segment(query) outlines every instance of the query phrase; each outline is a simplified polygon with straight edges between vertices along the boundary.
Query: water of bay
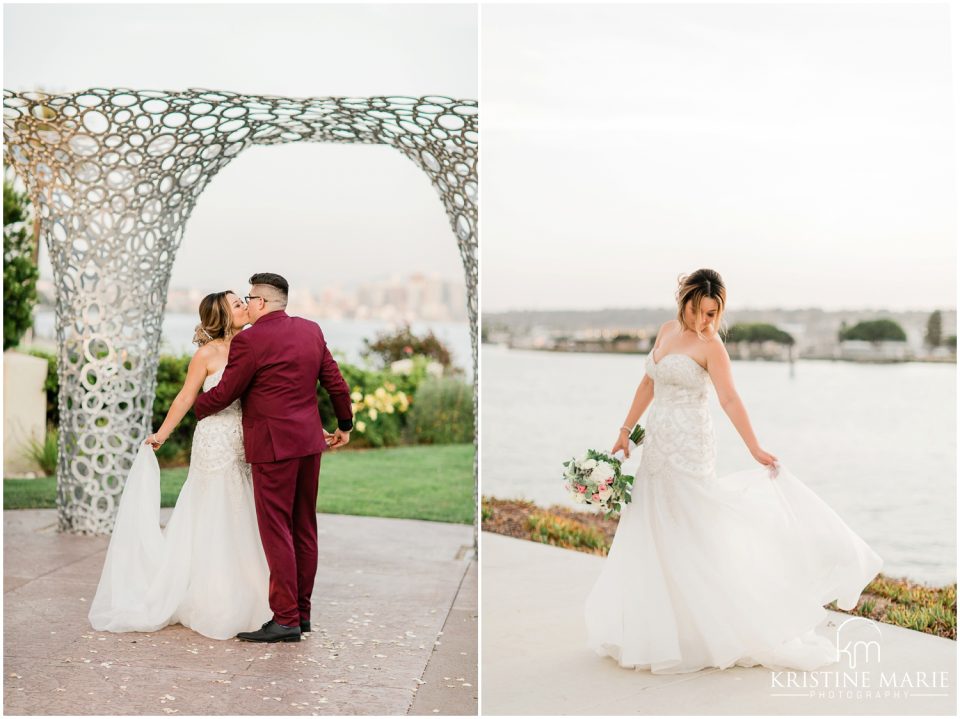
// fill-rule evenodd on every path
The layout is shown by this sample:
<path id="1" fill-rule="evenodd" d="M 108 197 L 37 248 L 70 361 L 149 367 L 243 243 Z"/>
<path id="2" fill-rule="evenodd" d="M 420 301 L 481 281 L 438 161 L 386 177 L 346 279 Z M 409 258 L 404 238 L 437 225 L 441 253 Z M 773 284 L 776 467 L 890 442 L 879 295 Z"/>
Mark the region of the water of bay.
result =
<path id="1" fill-rule="evenodd" d="M 885 559 L 884 573 L 936 584 L 956 582 L 956 366 L 951 364 L 866 364 L 799 360 L 792 369 L 786 363 L 734 362 L 734 378 L 761 444 L 820 496 Z M 481 492 L 488 496 L 531 499 L 541 505 L 570 504 L 561 487 L 562 462 L 587 448 L 609 449 L 643 375 L 644 356 L 632 355 L 555 353 L 513 350 L 484 344 L 481 354 Z M 756 465 L 710 390 L 717 445 L 718 475 Z"/>

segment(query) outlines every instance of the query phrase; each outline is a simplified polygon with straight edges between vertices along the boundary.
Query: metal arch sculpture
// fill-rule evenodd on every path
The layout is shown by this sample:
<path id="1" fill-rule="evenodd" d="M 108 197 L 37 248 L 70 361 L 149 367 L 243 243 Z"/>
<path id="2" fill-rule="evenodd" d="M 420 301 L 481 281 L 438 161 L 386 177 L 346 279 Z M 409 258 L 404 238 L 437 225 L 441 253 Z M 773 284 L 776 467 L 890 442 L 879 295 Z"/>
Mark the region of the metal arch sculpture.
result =
<path id="1" fill-rule="evenodd" d="M 440 194 L 454 232 L 465 269 L 474 371 L 474 417 L 477 410 L 477 121 L 477 101 L 444 97 L 288 98 L 196 89 L 174 92 L 98 88 L 67 95 L 4 92 L 4 156 L 24 181 L 38 211 L 40 235 L 47 241 L 55 277 L 61 420 L 58 469 L 59 530 L 83 533 L 110 533 L 123 482 L 151 421 L 162 319 L 172 266 L 189 215 L 208 181 L 246 147 L 299 141 L 382 144 L 397 148 L 421 167 Z"/>

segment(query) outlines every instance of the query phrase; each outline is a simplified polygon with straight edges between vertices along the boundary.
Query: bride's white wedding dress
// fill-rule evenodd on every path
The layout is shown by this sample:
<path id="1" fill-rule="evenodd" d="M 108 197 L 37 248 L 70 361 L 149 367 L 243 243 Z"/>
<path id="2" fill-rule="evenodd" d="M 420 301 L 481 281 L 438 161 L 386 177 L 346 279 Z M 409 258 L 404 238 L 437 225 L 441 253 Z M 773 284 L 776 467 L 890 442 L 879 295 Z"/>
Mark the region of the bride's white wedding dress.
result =
<path id="1" fill-rule="evenodd" d="M 272 615 L 268 602 L 269 572 L 259 535 L 250 467 L 244 460 L 240 407 L 238 400 L 224 410 L 198 422 L 193 436 L 191 459 L 187 477 L 165 529 L 160 530 L 160 470 L 152 449 L 142 445 L 131 469 L 124 488 L 99 585 L 88 616 L 95 630 L 117 632 L 157 630 L 169 624 L 179 623 L 213 639 L 232 639 L 238 632 L 259 629 Z M 218 384 L 223 369 L 204 379 L 204 391 Z"/>
<path id="2" fill-rule="evenodd" d="M 716 477 L 715 441 L 708 403 L 709 374 L 692 356 L 676 353 L 654 360 L 652 351 L 646 358 L 646 372 L 654 381 L 654 395 L 630 505 L 624 507 L 611 549 L 585 607 L 589 646 L 625 666 L 665 673 L 692 672 L 706 667 L 753 666 L 810 670 L 837 660 L 835 643 L 813 631 L 827 613 L 823 606 L 836 599 L 840 608 L 854 608 L 862 590 L 879 571 L 883 561 L 828 506 L 782 465 L 775 479 L 766 467 Z"/>

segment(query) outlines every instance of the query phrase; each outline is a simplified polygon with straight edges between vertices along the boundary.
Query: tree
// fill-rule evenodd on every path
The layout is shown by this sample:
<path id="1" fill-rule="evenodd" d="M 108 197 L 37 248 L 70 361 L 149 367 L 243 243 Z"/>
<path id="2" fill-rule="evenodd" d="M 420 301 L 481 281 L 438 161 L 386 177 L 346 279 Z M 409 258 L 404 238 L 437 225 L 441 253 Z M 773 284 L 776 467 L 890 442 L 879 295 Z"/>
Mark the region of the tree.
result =
<path id="1" fill-rule="evenodd" d="M 33 325 L 33 310 L 37 300 L 36 284 L 39 274 L 33 258 L 33 240 L 27 229 L 28 210 L 29 202 L 26 196 L 16 191 L 12 183 L 4 179 L 3 190 L 4 241 L 4 265 L 3 272 L 4 294 L 4 351 L 19 344 L 23 334 Z"/>
<path id="2" fill-rule="evenodd" d="M 724 339 L 728 343 L 746 342 L 761 343 L 767 341 L 772 341 L 790 346 L 794 344 L 795 339 L 788 333 L 771 324 L 765 323 L 736 323 L 727 330 Z"/>
<path id="3" fill-rule="evenodd" d="M 862 321 L 840 333 L 840 340 L 860 340 L 872 342 L 889 341 L 906 341 L 907 337 L 901 326 L 893 320 L 887 319 Z"/>
<path id="4" fill-rule="evenodd" d="M 928 318 L 925 337 L 925 343 L 928 347 L 933 348 L 940 346 L 943 340 L 942 333 L 942 316 L 940 310 L 935 310 Z"/>
<path id="5" fill-rule="evenodd" d="M 435 336 L 431 329 L 426 335 L 420 336 L 413 334 L 408 324 L 396 331 L 379 334 L 372 342 L 368 339 L 364 339 L 365 348 L 362 353 L 364 357 L 377 356 L 385 367 L 398 360 L 410 358 L 414 355 L 423 355 L 435 360 L 446 369 L 452 365 L 452 357 L 449 350 L 440 339 Z"/>

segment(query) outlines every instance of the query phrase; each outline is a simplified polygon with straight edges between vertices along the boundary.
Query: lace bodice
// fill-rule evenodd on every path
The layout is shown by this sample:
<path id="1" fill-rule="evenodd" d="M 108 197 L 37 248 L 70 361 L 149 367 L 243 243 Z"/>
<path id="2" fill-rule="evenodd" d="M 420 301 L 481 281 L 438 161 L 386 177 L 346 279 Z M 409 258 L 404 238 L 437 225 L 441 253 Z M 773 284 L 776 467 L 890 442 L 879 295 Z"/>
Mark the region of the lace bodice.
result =
<path id="1" fill-rule="evenodd" d="M 656 362 L 651 351 L 647 356 L 645 363 L 646 372 L 654 380 L 654 399 L 646 421 L 646 433 L 638 475 L 639 482 L 645 478 L 668 486 L 671 482 L 687 480 L 705 481 L 715 477 L 716 446 L 708 401 L 710 381 L 708 372 L 689 355 L 678 353 L 666 354 Z"/>
<path id="2" fill-rule="evenodd" d="M 225 466 L 239 463 L 243 464 L 244 453 L 242 440 L 241 409 L 240 401 L 236 400 L 226 408 L 199 421 L 194 432 L 191 454 L 191 467 L 207 472 L 222 471 Z M 204 391 L 208 391 L 218 384 L 223 374 L 223 368 L 204 379 L 203 386 Z"/>
<path id="3" fill-rule="evenodd" d="M 657 363 L 654 358 L 654 352 L 649 352 L 645 364 L 647 374 L 654 380 L 655 394 L 655 401 L 675 405 L 698 405 L 707 402 L 709 380 L 709 374 L 698 362 L 689 355 L 680 353 L 666 354 Z"/>

